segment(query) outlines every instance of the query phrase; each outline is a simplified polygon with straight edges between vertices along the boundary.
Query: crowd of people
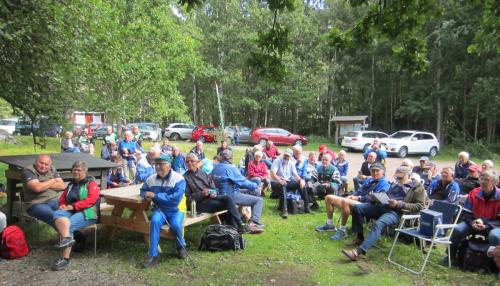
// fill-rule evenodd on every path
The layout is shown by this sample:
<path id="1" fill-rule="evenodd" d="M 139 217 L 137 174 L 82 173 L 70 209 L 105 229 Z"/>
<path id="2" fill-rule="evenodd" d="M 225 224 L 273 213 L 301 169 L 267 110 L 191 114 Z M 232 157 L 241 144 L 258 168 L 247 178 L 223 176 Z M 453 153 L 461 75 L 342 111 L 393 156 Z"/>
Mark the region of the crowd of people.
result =
<path id="1" fill-rule="evenodd" d="M 350 165 L 345 150 L 336 154 L 322 144 L 318 151 L 305 154 L 299 144 L 281 152 L 270 140 L 265 146 L 258 145 L 248 148 L 236 167 L 233 163 L 233 152 L 226 142 L 222 141 L 215 157 L 209 160 L 205 154 L 203 142 L 199 142 L 185 155 L 166 139 L 160 144 L 155 144 L 146 154 L 141 143 L 141 136 L 133 131 L 125 131 L 123 139 L 117 142 L 117 137 L 110 128 L 100 156 L 121 166 L 110 169 L 107 185 L 111 188 L 141 183 L 140 196 L 151 201 L 154 207 L 150 222 L 149 251 L 144 263 L 147 268 L 156 266 L 159 260 L 158 245 L 162 226 L 167 223 L 176 237 L 177 252 L 180 258 L 186 258 L 186 242 L 183 236 L 183 222 L 186 211 L 196 204 L 196 211 L 210 213 L 227 210 L 224 222 L 242 233 L 257 234 L 264 232 L 265 227 L 261 220 L 264 197 L 275 199 L 282 218 L 287 219 L 290 198 L 303 200 L 305 213 L 313 213 L 319 209 L 318 199 L 325 201 L 326 223 L 316 228 L 318 232 L 333 231 L 332 240 L 342 240 L 354 233 L 353 248 L 341 250 L 351 261 L 356 261 L 373 247 L 387 227 L 397 227 L 403 213 L 417 213 L 437 201 L 463 205 L 472 214 L 462 220 L 454 230 L 451 237 L 451 252 L 446 254 L 457 261 L 458 249 L 469 234 L 483 234 L 492 246 L 488 254 L 500 264 L 500 194 L 498 176 L 493 169 L 493 161 L 487 160 L 480 165 L 473 163 L 466 152 L 461 152 L 454 167 L 439 168 L 426 157 L 421 157 L 416 167 L 410 159 L 403 160 L 392 178 L 387 177 L 385 164 L 388 155 L 377 140 L 363 155 L 365 159 L 353 181 L 354 190 L 350 193 L 347 178 Z M 54 227 L 60 236 L 61 257 L 54 262 L 52 269 L 59 270 L 67 268 L 72 247 L 86 238 L 77 230 L 96 222 L 99 205 L 99 186 L 88 176 L 85 162 L 74 162 L 72 170 L 73 178 L 69 185 L 65 185 L 52 165 L 50 156 L 40 155 L 34 165 L 23 170 L 24 196 L 28 214 Z M 81 144 L 70 144 L 72 133 L 68 132 L 61 145 L 64 152 L 85 152 Z M 252 213 L 246 222 L 237 207 L 249 207 Z M 363 225 L 371 219 L 374 224 L 365 237 Z M 377 193 L 385 193 L 389 199 L 385 204 L 377 200 Z M 335 209 L 339 209 L 340 219 L 337 226 L 334 221 Z M 352 224 L 349 232 L 347 224 L 350 215 Z"/>

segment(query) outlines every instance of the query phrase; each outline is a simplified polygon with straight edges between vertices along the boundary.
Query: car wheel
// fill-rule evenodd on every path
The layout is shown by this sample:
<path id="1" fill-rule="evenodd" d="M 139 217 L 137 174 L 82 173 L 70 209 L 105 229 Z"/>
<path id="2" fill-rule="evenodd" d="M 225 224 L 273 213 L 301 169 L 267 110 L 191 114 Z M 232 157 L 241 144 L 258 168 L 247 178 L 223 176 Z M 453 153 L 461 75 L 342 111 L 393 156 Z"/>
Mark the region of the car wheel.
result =
<path id="1" fill-rule="evenodd" d="M 265 146 L 267 144 L 267 140 L 265 139 L 261 139 L 260 138 L 259 143 L 261 146 Z"/>
<path id="2" fill-rule="evenodd" d="M 365 144 L 362 151 L 364 154 L 368 149 L 369 147 L 370 149 L 371 144 Z"/>
<path id="3" fill-rule="evenodd" d="M 302 146 L 302 141 L 300 140 L 296 140 L 294 143 L 294 145 L 297 145 Z"/>
<path id="4" fill-rule="evenodd" d="M 204 136 L 200 136 L 198 140 L 198 141 L 205 142 L 205 137 Z"/>
<path id="5" fill-rule="evenodd" d="M 398 152 L 398 156 L 401 158 L 403 158 L 407 156 L 408 155 L 408 151 L 407 147 L 404 147 L 404 146 L 400 148 Z"/>
<path id="6" fill-rule="evenodd" d="M 436 147 L 432 147 L 429 152 L 429 156 L 431 157 L 435 157 L 437 155 L 437 151 L 438 152 Z"/>
<path id="7" fill-rule="evenodd" d="M 170 138 L 175 141 L 177 141 L 181 139 L 180 135 L 178 133 L 175 133 L 171 134 Z"/>

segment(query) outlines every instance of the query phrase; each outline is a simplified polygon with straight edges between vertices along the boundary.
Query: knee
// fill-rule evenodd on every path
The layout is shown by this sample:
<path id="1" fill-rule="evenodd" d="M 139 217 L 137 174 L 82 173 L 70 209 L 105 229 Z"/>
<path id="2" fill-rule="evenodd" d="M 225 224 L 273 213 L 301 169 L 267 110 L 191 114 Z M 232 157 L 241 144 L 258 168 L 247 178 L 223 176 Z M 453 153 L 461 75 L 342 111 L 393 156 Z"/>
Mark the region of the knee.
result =
<path id="1" fill-rule="evenodd" d="M 162 217 L 160 216 L 153 215 L 151 218 L 150 222 L 151 226 L 160 227 L 164 224 L 164 221 Z"/>
<path id="2" fill-rule="evenodd" d="M 500 228 L 496 228 L 496 229 L 491 230 L 488 236 L 488 238 L 490 245 L 495 246 L 500 245 Z"/>

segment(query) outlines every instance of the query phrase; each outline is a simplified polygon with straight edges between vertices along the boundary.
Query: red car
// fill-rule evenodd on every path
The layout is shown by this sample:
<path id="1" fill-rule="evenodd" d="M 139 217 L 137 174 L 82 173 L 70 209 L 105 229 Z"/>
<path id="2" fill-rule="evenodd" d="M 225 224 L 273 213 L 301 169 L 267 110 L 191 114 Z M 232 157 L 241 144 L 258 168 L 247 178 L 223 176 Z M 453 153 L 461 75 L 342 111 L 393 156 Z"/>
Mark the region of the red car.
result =
<path id="1" fill-rule="evenodd" d="M 200 125 L 193 129 L 190 140 L 193 141 L 211 142 L 215 142 L 216 141 L 216 137 L 215 130 L 216 132 L 216 127 L 212 126 Z"/>
<path id="2" fill-rule="evenodd" d="M 307 145 L 307 138 L 301 135 L 293 134 L 283 129 L 279 128 L 254 128 L 251 132 L 250 139 L 251 143 L 265 145 L 268 140 L 272 140 L 274 144 L 279 145 Z"/>

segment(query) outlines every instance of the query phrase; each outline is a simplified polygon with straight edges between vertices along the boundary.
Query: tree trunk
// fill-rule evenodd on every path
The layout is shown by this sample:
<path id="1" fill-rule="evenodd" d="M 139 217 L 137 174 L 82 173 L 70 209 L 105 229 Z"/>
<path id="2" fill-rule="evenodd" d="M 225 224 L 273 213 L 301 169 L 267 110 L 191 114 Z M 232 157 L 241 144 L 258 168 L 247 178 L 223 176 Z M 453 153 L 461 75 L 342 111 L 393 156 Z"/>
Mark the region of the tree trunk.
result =
<path id="1" fill-rule="evenodd" d="M 376 91 L 375 78 L 375 57 L 376 56 L 372 55 L 371 75 L 371 81 L 372 79 L 371 86 L 372 88 L 370 96 L 369 111 L 369 118 L 372 125 L 373 127 L 373 115 L 374 95 Z"/>
<path id="2" fill-rule="evenodd" d="M 477 101 L 476 106 L 475 118 L 474 133 L 474 141 L 477 142 L 478 136 L 478 131 L 479 115 L 480 109 L 479 105 L 479 101 Z"/>
<path id="3" fill-rule="evenodd" d="M 192 76 L 192 101 L 193 117 L 193 121 L 196 126 L 198 124 L 197 107 L 197 90 L 196 81 L 196 77 L 193 73 Z"/>
<path id="4" fill-rule="evenodd" d="M 441 145 L 445 144 L 444 143 L 443 124 L 443 108 L 440 95 L 438 95 L 436 102 L 436 109 L 437 114 L 436 121 L 436 135 Z M 440 88 L 440 81 L 441 71 L 439 67 L 438 67 L 435 74 L 435 90 L 439 92 Z"/>

